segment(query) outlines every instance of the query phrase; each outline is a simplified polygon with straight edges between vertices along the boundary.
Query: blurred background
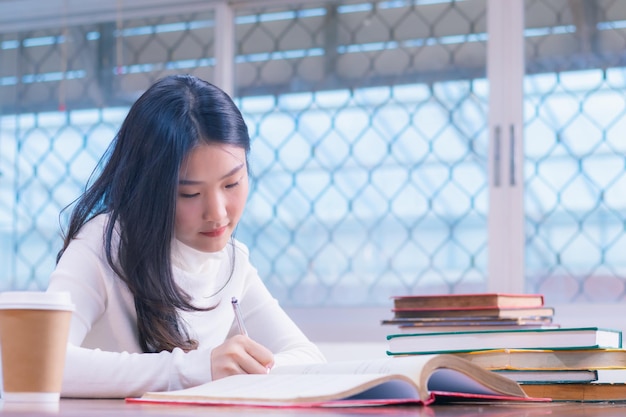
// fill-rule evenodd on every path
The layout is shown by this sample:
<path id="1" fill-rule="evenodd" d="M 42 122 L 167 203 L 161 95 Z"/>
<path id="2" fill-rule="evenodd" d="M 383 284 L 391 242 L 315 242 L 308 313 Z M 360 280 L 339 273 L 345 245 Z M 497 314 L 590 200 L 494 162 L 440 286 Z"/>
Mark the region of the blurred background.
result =
<path id="1" fill-rule="evenodd" d="M 272 293 L 287 307 L 388 307 L 390 295 L 518 290 L 545 294 L 547 303 L 621 303 L 625 298 L 626 260 L 626 79 L 626 2 L 605 0 L 511 0 L 522 12 L 512 18 L 521 26 L 488 24 L 488 16 L 499 0 L 287 1 L 134 0 L 0 0 L 0 289 L 45 289 L 61 243 L 62 210 L 80 194 L 133 101 L 156 79 L 171 73 L 192 73 L 224 88 L 242 109 L 252 138 L 250 199 L 236 236 L 250 247 L 252 261 Z M 499 126 L 493 115 L 514 101 L 524 115 L 507 152 L 499 153 Z M 511 169 L 522 173 L 510 194 L 496 193 L 493 166 L 511 154 Z M 494 56 L 490 41 L 498 39 L 520 56 L 524 65 L 511 71 L 504 56 Z M 508 245 L 523 267 L 495 277 L 502 247 Z M 500 200 L 510 198 L 519 208 L 509 213 Z M 508 222 L 521 224 L 519 235 L 509 233 Z M 497 212 L 499 226 L 489 222 Z M 515 96 L 516 84 L 524 94 Z"/>

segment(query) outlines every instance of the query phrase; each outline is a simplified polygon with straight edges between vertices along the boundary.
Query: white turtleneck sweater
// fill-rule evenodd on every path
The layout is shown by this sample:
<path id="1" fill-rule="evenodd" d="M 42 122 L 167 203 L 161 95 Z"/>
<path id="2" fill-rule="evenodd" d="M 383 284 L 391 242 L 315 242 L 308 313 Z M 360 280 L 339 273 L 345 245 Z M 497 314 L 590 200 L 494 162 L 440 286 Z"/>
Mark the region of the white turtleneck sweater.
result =
<path id="1" fill-rule="evenodd" d="M 50 278 L 48 291 L 69 291 L 75 306 L 71 324 L 62 395 L 66 397 L 118 398 L 139 396 L 146 392 L 179 389 L 197 385 L 211 380 L 211 350 L 238 332 L 230 300 L 233 296 L 238 298 L 249 336 L 273 352 L 276 366 L 291 364 L 325 361 L 323 355 L 306 337 L 282 309 L 263 284 L 255 268 L 250 264 L 247 248 L 239 242 L 235 242 L 234 255 L 230 244 L 219 253 L 203 253 L 175 240 L 172 252 L 173 273 L 176 283 L 191 296 L 193 305 L 202 307 L 218 305 L 215 309 L 204 312 L 181 312 L 180 316 L 186 325 L 190 336 L 199 342 L 198 350 L 185 352 L 178 348 L 170 352 L 142 353 L 138 338 L 134 300 L 127 287 L 108 265 L 103 247 L 103 231 L 108 216 L 100 215 L 86 224 L 78 235 L 68 246 Z"/>

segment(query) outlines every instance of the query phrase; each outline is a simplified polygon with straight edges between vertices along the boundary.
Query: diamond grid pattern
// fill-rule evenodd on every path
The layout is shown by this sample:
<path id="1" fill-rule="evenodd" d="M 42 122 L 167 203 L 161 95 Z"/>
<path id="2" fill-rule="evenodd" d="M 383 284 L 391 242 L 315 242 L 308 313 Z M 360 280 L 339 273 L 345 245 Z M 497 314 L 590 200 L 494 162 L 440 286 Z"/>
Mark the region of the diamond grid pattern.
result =
<path id="1" fill-rule="evenodd" d="M 482 81 L 465 81 L 415 85 L 402 82 L 413 71 L 416 77 L 446 78 L 449 74 L 433 74 L 436 64 L 448 68 L 465 44 L 453 37 L 478 37 L 471 29 L 484 26 L 484 10 L 463 12 L 468 4 L 450 3 L 421 6 L 416 2 L 344 2 L 337 8 L 307 5 L 293 10 L 256 9 L 257 16 L 273 16 L 265 19 L 240 16 L 237 31 L 239 61 L 238 96 L 244 96 L 251 91 L 292 91 L 275 100 L 240 101 L 253 135 L 252 168 L 256 182 L 239 233 L 242 240 L 250 243 L 252 256 L 268 286 L 284 304 L 305 305 L 386 303 L 389 295 L 409 291 L 451 292 L 483 288 L 486 265 L 486 94 Z M 481 44 L 480 70 L 484 72 L 485 43 Z M 430 53 L 428 65 L 420 57 Z M 299 93 L 299 87 L 308 87 L 308 93 Z M 269 57 L 281 57 L 279 64 Z M 428 70 L 416 67 L 432 65 Z"/>
<path id="2" fill-rule="evenodd" d="M 273 291 L 288 304 L 367 303 L 385 300 L 389 293 L 410 290 L 453 291 L 465 285 L 480 285 L 485 266 L 485 208 L 484 153 L 485 95 L 473 92 L 479 81 L 462 81 L 446 86 L 414 83 L 417 78 L 432 82 L 458 78 L 459 73 L 484 72 L 485 42 L 474 42 L 483 57 L 450 66 L 467 47 L 466 41 L 484 27 L 484 3 L 475 1 L 456 4 L 389 2 L 367 3 L 347 2 L 335 8 L 309 5 L 294 9 L 264 8 L 242 11 L 237 18 L 237 88 L 254 140 L 252 168 L 255 179 L 247 220 L 240 226 L 239 236 L 250 245 L 255 262 Z M 32 82 L 18 84 L 16 104 L 27 102 L 42 110 L 72 109 L 56 114 L 61 120 L 44 120 L 45 114 L 20 115 L 18 161 L 21 168 L 15 181 L 20 229 L 16 243 L 13 287 L 43 286 L 59 242 L 53 217 L 78 194 L 123 115 L 123 110 L 149 83 L 168 73 L 192 69 L 209 80 L 212 73 L 212 16 L 197 15 L 192 17 L 154 17 L 19 35 L 26 52 L 22 67 Z M 81 121 L 81 109 L 104 107 L 95 118 L 85 110 Z M 481 120 L 465 124 L 464 120 L 477 110 Z M 115 106 L 123 106 L 109 121 L 105 113 Z M 468 150 L 454 153 L 451 146 L 460 144 Z M 470 171 L 482 186 L 465 178 Z M 458 263 L 450 275 L 450 260 Z M 346 299 L 346 289 L 355 295 Z"/>
<path id="3" fill-rule="evenodd" d="M 97 162 L 114 136 L 127 111 L 127 107 L 146 86 L 169 72 L 193 72 L 206 78 L 212 77 L 207 58 L 213 46 L 211 11 L 189 16 L 174 16 L 152 19 L 138 19 L 99 25 L 86 25 L 67 28 L 59 28 L 3 36 L 0 52 L 1 86 L 5 99 L 14 95 L 14 100 L 2 100 L 1 112 L 17 116 L 2 118 L 0 168 L 5 175 L 0 177 L 2 194 L 1 209 L 3 261 L 0 282 L 0 288 L 44 288 L 61 244 L 59 232 L 59 212 L 81 192 Z M 9 61 L 12 57 L 18 58 L 12 66 Z M 26 114 L 25 107 L 34 112 Z"/>
<path id="4" fill-rule="evenodd" d="M 487 84 L 485 80 L 486 28 L 485 1 L 361 1 L 311 2 L 293 7 L 256 5 L 236 11 L 236 95 L 253 137 L 251 196 L 237 236 L 249 245 L 253 260 L 272 291 L 284 305 L 356 305 L 387 303 L 390 293 L 484 291 L 487 260 Z M 190 15 L 155 17 L 2 35 L 0 54 L 0 162 L 1 288 L 42 288 L 53 266 L 59 245 L 58 212 L 77 196 L 123 118 L 128 105 L 153 81 L 169 73 L 190 72 L 209 80 L 213 77 L 214 22 L 212 9 Z M 564 0 L 526 0 L 527 98 L 525 102 L 528 289 L 566 300 L 615 300 L 624 299 L 624 211 L 626 142 L 621 134 L 626 126 L 623 67 L 626 38 L 621 22 L 626 16 L 620 1 L 571 2 Z"/>
<path id="5" fill-rule="evenodd" d="M 626 142 L 622 134 L 626 116 L 626 100 L 622 92 L 626 86 L 622 68 L 611 67 L 624 64 L 622 52 L 626 46 L 626 35 L 619 20 L 626 17 L 619 3 L 614 1 L 582 2 L 572 10 L 566 2 L 527 1 L 527 10 L 540 7 L 545 20 L 557 22 L 562 29 L 557 36 L 526 38 L 533 63 L 550 63 L 554 73 L 527 77 L 526 123 L 527 251 L 527 285 L 531 291 L 550 293 L 555 300 L 617 301 L 625 298 L 626 263 L 622 255 L 626 249 L 623 237 L 626 225 L 623 219 L 626 208 L 626 162 L 625 158 Z M 537 55 L 545 55 L 549 49 L 553 61 L 534 59 Z M 557 50 L 553 44 L 558 38 L 565 39 Z"/>

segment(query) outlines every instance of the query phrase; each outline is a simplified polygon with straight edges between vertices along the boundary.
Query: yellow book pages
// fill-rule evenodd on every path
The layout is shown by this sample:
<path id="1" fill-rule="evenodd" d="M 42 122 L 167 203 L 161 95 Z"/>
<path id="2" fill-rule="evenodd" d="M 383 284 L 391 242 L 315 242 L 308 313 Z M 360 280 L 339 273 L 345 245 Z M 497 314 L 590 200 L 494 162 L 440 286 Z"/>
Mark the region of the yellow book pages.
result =
<path id="1" fill-rule="evenodd" d="M 593 349 L 571 350 L 536 350 L 514 349 L 499 349 L 495 350 L 478 351 L 454 354 L 463 358 L 478 366 L 488 369 L 552 370 L 605 369 L 615 369 L 626 368 L 626 349 Z"/>

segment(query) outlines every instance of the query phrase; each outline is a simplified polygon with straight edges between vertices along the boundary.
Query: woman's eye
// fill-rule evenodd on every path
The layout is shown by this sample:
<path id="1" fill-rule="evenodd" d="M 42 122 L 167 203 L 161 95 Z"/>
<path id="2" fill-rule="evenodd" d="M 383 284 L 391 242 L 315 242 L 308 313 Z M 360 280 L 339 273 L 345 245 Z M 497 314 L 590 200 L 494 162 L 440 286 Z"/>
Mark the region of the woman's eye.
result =
<path id="1" fill-rule="evenodd" d="M 228 189 L 233 188 L 239 185 L 239 181 L 237 181 L 237 182 L 229 184 L 228 184 L 224 187 Z"/>
<path id="2" fill-rule="evenodd" d="M 191 198 L 195 197 L 199 195 L 199 193 L 194 193 L 190 194 L 186 193 L 180 193 L 180 197 L 185 198 Z"/>

